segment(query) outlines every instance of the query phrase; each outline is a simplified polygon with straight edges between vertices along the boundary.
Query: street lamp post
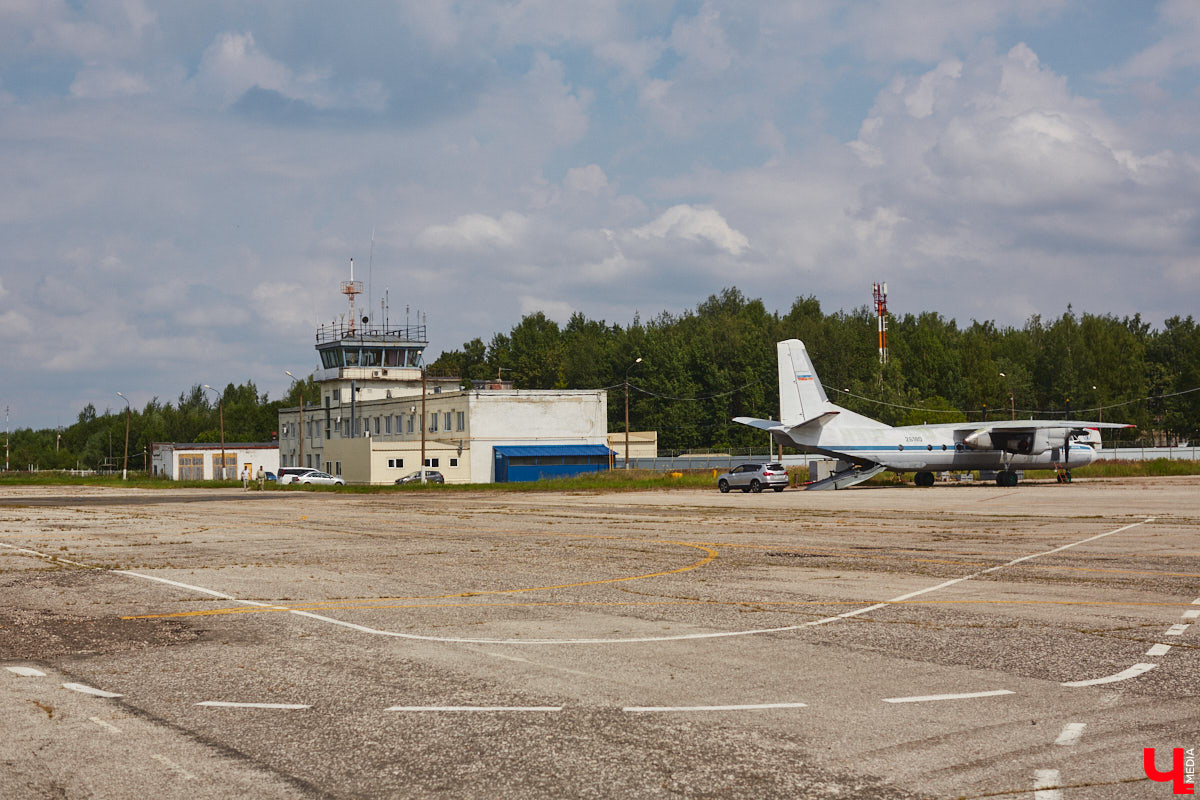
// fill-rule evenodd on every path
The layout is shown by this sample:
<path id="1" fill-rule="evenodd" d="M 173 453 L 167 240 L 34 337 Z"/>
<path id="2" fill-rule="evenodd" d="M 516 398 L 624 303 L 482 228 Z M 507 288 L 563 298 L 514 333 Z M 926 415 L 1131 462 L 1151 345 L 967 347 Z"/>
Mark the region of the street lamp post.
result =
<path id="1" fill-rule="evenodd" d="M 642 362 L 643 358 L 639 357 L 625 370 L 624 382 L 625 402 L 625 435 L 624 458 L 624 469 L 629 470 L 629 431 L 630 427 L 629 416 L 629 372 L 633 367 Z"/>
<path id="2" fill-rule="evenodd" d="M 1099 422 L 1103 422 L 1103 398 L 1101 394 L 1099 397 L 1100 402 L 1099 405 Z M 1097 392 L 1097 387 L 1093 384 L 1092 389 Z"/>
<path id="3" fill-rule="evenodd" d="M 299 449 L 298 462 L 296 466 L 303 466 L 304 454 L 304 425 L 303 410 L 304 406 L 303 389 L 303 383 L 298 380 L 290 371 L 284 370 L 285 374 L 289 377 L 296 383 L 300 385 L 299 402 L 300 400 L 299 423 Z"/>
<path id="4" fill-rule="evenodd" d="M 223 421 L 223 396 L 207 383 L 203 388 L 214 393 L 218 398 L 219 420 L 221 447 L 221 478 L 223 481 L 226 477 L 226 464 L 225 443 Z"/>
<path id="5" fill-rule="evenodd" d="M 1010 407 L 1011 419 L 1015 419 L 1015 398 L 1012 386 L 1011 381 L 1004 372 L 1000 372 L 999 376 L 1006 378 L 1010 392 Z"/>
<path id="6" fill-rule="evenodd" d="M 124 400 L 127 407 L 125 431 L 124 456 L 122 476 L 123 481 L 127 479 L 128 449 L 128 443 L 130 424 L 130 414 L 131 412 L 129 400 L 120 392 L 115 393 Z"/>

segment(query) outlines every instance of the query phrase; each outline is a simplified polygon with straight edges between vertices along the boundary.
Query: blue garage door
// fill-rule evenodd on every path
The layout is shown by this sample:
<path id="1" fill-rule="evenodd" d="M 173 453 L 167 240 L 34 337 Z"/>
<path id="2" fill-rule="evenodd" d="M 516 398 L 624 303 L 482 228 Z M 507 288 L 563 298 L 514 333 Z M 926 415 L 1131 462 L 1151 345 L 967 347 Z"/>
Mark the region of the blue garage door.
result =
<path id="1" fill-rule="evenodd" d="M 498 446 L 494 448 L 496 482 L 514 482 L 533 481 L 545 478 L 570 476 L 584 473 L 608 470 L 611 452 L 605 445 L 542 445 L 538 446 Z"/>

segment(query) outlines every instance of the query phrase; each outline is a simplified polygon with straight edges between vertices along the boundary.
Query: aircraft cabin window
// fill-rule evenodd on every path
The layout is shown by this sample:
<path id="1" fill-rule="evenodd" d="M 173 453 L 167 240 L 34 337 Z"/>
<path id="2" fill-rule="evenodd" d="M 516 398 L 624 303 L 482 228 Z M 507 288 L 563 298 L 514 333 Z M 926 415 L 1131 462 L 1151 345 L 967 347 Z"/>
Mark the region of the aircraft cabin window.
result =
<path id="1" fill-rule="evenodd" d="M 904 445 L 901 444 L 896 447 L 898 447 L 898 451 L 903 451 L 904 449 Z"/>

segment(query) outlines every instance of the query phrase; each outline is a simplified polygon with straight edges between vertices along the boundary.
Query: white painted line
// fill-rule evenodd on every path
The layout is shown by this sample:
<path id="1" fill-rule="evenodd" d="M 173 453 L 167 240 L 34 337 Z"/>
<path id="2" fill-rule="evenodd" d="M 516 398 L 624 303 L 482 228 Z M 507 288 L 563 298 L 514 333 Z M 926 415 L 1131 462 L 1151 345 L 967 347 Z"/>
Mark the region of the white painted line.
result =
<path id="1" fill-rule="evenodd" d="M 176 764 L 166 757 L 159 754 L 152 754 L 151 757 L 158 761 L 171 770 L 175 772 L 186 780 L 195 780 L 196 776 L 188 772 L 182 767 Z"/>
<path id="2" fill-rule="evenodd" d="M 34 668 L 28 667 L 21 667 L 6 667 L 7 670 L 21 677 L 45 677 L 46 674 Z"/>
<path id="3" fill-rule="evenodd" d="M 1061 683 L 1060 685 L 1067 687 L 1082 687 L 1098 685 L 1122 681 L 1136 677 L 1155 668 L 1158 665 L 1149 663 L 1139 663 L 1117 674 L 1095 679 Z"/>
<path id="4" fill-rule="evenodd" d="M 1200 618 L 1200 610 L 1188 610 L 1183 613 L 1182 618 L 1185 619 L 1190 619 L 1192 620 Z"/>
<path id="5" fill-rule="evenodd" d="M 1187 624 L 1174 624 L 1166 631 L 1165 635 L 1172 636 L 1180 636 L 1188 629 L 1189 625 Z"/>
<path id="6" fill-rule="evenodd" d="M 369 627 L 314 613 L 272 604 L 243 600 L 215 590 L 131 571 L 113 570 L 119 574 L 154 581 L 197 592 L 244 605 L 273 609 L 368 634 L 418 641 L 430 641 L 460 644 L 525 645 L 558 645 L 623 644 L 712 639 L 790 632 L 852 618 L 961 583 L 1030 560 L 1053 554 L 1126 531 L 1153 522 L 1155 518 L 1150 516 L 1144 520 L 1044 551 L 1017 558 L 1003 564 L 854 610 L 821 619 L 793 625 L 772 628 L 656 636 L 615 638 L 559 639 L 513 639 L 446 637 L 406 633 Z M 1 546 L 47 558 L 45 554 L 1 544 Z M 1200 605 L 1200 597 L 1194 603 Z"/>
<path id="7" fill-rule="evenodd" d="M 78 692 L 104 698 L 118 698 L 124 695 L 106 691 L 78 683 L 63 683 L 62 686 L 67 689 Z"/>
<path id="8" fill-rule="evenodd" d="M 1059 787 L 1060 774 L 1057 769 L 1035 770 L 1034 800 L 1062 800 L 1063 794 Z"/>
<path id="9" fill-rule="evenodd" d="M 531 706 L 527 707 L 519 706 L 393 706 L 384 710 L 392 712 L 450 712 L 454 713 L 463 712 L 559 712 L 563 710 L 563 706 Z"/>
<path id="10" fill-rule="evenodd" d="M 108 722 L 96 717 L 90 717 L 89 720 L 113 733 L 121 733 L 120 729 Z"/>
<path id="11" fill-rule="evenodd" d="M 680 712 L 740 711 L 755 710 L 786 709 L 804 708 L 808 705 L 804 703 L 772 703 L 768 704 L 755 704 L 733 705 L 657 707 L 624 707 L 623 711 L 633 713 Z"/>
<path id="12" fill-rule="evenodd" d="M 1171 649 L 1170 645 L 1163 644 L 1159 643 L 1154 645 L 1147 651 L 1146 656 L 1156 657 L 1165 655 Z"/>
<path id="13" fill-rule="evenodd" d="M 1086 723 L 1067 723 L 1054 743 L 1060 746 L 1072 746 L 1078 743 L 1086 726 Z"/>
<path id="14" fill-rule="evenodd" d="M 882 702 L 893 703 L 906 703 L 969 699 L 1015 694 L 1009 690 L 994 690 L 989 691 L 970 693 L 931 695 L 890 698 L 885 698 Z"/>
<path id="15" fill-rule="evenodd" d="M 266 709 L 293 710 L 301 710 L 311 708 L 311 705 L 301 704 L 267 703 L 243 702 L 215 701 L 203 701 L 195 704 L 196 706 L 227 708 L 243 708 Z"/>

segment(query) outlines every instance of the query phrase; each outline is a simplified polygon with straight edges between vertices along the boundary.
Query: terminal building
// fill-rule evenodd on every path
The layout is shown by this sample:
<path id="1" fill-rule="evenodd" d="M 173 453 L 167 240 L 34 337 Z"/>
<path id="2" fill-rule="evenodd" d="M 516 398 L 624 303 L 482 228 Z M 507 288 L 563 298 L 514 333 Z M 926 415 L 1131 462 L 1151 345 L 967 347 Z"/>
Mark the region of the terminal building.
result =
<path id="1" fill-rule="evenodd" d="M 425 325 L 390 325 L 385 310 L 382 321 L 355 317 L 354 299 L 363 289 L 357 281 L 352 280 L 341 285 L 350 302 L 350 320 L 318 327 L 315 346 L 322 366 L 315 375 L 321 396 L 301 399 L 303 405 L 279 410 L 279 467 L 312 467 L 341 477 L 349 484 L 389 484 L 424 467 L 440 472 L 447 483 L 481 483 L 528 480 L 608 469 L 613 455 L 607 444 L 607 394 L 605 390 L 518 390 L 508 381 L 478 382 L 466 391 L 457 377 L 430 377 L 425 371 L 424 350 L 428 343 Z"/>

